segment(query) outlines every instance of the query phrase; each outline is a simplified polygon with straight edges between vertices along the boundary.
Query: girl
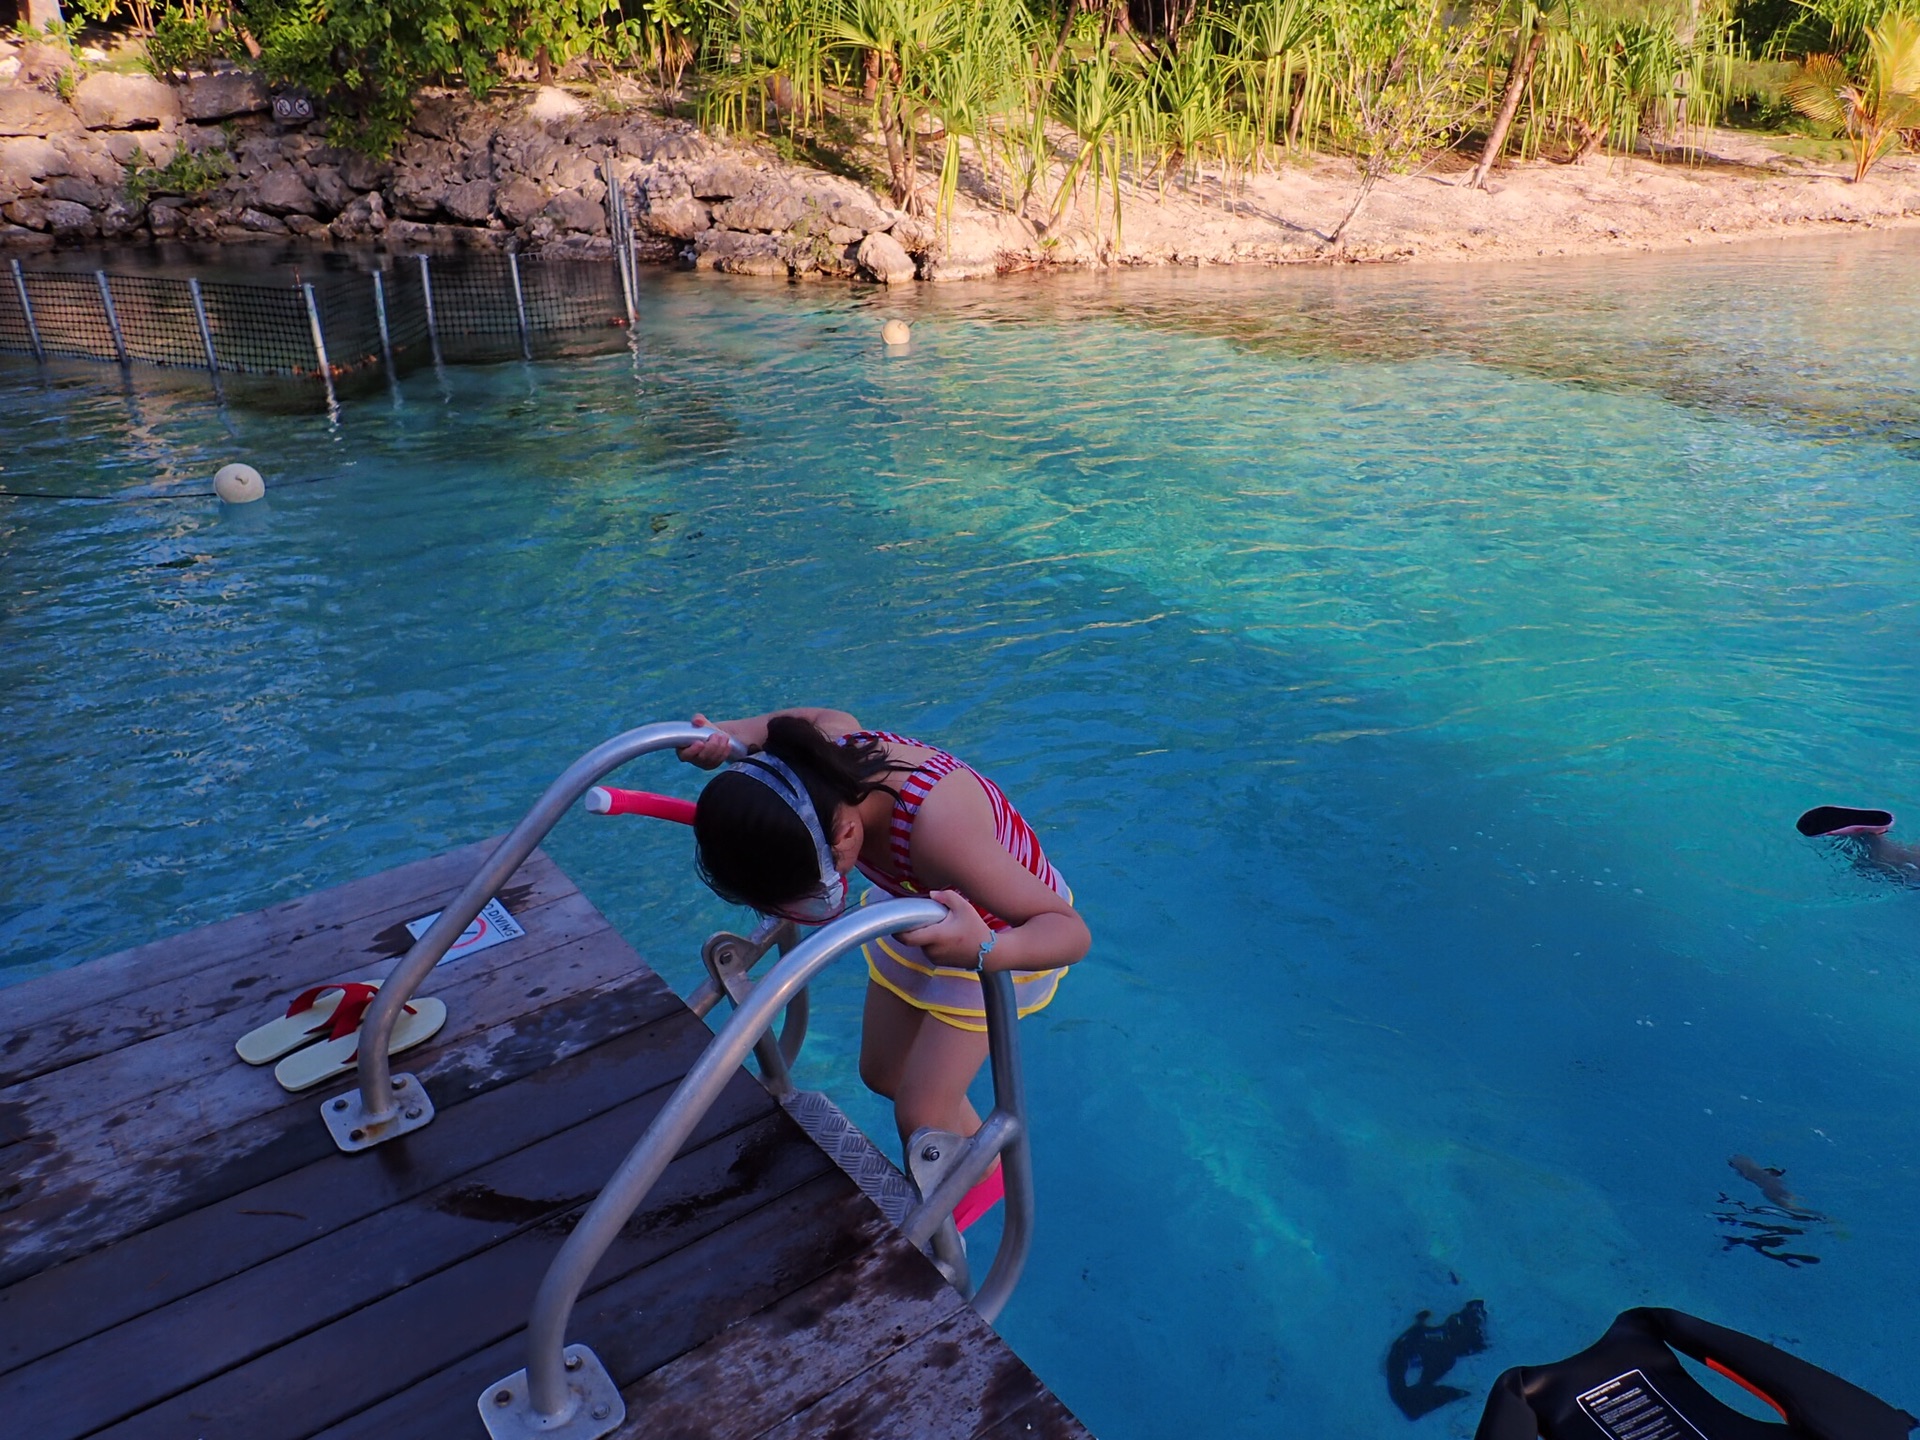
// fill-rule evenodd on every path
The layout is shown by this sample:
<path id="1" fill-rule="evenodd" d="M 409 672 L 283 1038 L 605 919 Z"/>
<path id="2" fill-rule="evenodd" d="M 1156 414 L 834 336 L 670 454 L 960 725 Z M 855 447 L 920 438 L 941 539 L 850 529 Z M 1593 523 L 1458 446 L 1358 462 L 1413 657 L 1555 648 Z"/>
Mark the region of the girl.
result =
<path id="1" fill-rule="evenodd" d="M 1049 1004 L 1066 967 L 1086 955 L 1091 936 L 1034 833 L 994 783 L 940 749 L 899 735 L 862 729 L 852 716 L 832 709 L 791 709 L 714 726 L 755 752 L 708 783 L 698 801 L 694 825 L 700 873 L 717 895 L 810 926 L 835 918 L 846 906 L 847 876 L 856 866 L 876 887 L 892 896 L 928 895 L 948 908 L 945 920 L 864 947 L 869 972 L 859 1069 L 864 1083 L 893 1102 L 902 1141 L 924 1126 L 970 1136 L 981 1124 L 966 1091 L 988 1054 L 980 970 L 1012 970 L 1022 1017 Z M 712 770 L 727 762 L 728 742 L 718 736 L 677 752 L 687 762 Z"/>

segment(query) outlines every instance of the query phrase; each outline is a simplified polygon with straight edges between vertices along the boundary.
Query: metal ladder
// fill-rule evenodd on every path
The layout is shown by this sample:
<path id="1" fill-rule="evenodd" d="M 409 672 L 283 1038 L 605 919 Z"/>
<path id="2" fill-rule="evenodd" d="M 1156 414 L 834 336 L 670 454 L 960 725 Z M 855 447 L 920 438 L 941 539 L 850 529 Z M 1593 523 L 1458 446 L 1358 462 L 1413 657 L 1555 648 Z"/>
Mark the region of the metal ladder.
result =
<path id="1" fill-rule="evenodd" d="M 931 899 L 895 899 L 864 907 L 800 939 L 791 922 L 766 920 L 747 937 L 721 932 L 702 948 L 709 976 L 687 1000 L 704 1017 L 725 996 L 735 1009 L 567 1238 L 537 1291 L 528 1326 L 528 1366 L 483 1391 L 477 1405 L 492 1440 L 597 1440 L 625 1423 L 625 1406 L 617 1385 L 589 1348 L 564 1343 L 570 1313 L 592 1270 L 751 1052 L 768 1091 L 878 1206 L 908 1241 L 923 1250 L 986 1320 L 996 1319 L 1016 1285 L 1031 1247 L 1034 1197 L 1013 981 L 1005 971 L 982 975 L 994 1106 L 970 1138 L 922 1128 L 907 1141 L 909 1183 L 823 1094 L 795 1090 L 790 1068 L 805 1038 L 809 981 L 834 961 L 876 938 L 938 922 L 947 911 Z M 322 1103 L 322 1116 L 339 1149 L 363 1151 L 432 1122 L 433 1106 L 417 1076 L 390 1073 L 388 1051 L 392 1029 L 408 999 L 472 921 L 575 803 L 612 771 L 642 755 L 711 738 L 710 730 L 670 721 L 626 731 L 580 757 L 554 781 L 388 976 L 362 1021 L 357 1090 Z M 952 1211 L 998 1160 L 1004 1168 L 1005 1218 L 1001 1241 L 984 1281 L 974 1290 Z M 775 946 L 782 956 L 757 983 L 748 973 Z M 771 1027 L 785 1016 L 778 1039 Z"/>

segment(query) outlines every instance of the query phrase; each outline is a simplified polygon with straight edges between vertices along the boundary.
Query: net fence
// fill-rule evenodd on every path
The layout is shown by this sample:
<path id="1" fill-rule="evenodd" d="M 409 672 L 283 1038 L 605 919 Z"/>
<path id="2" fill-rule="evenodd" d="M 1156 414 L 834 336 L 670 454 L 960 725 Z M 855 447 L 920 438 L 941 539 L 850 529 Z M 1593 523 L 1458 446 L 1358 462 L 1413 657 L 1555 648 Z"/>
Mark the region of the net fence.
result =
<path id="1" fill-rule="evenodd" d="M 499 255 L 389 256 L 381 269 L 303 274 L 296 269 L 284 283 L 217 281 L 169 276 L 31 270 L 12 260 L 0 269 L 0 352 L 34 358 L 79 358 L 318 381 L 324 367 L 335 384 L 400 372 L 428 363 L 467 363 L 576 354 L 625 346 L 629 320 L 625 274 L 617 261 Z"/>

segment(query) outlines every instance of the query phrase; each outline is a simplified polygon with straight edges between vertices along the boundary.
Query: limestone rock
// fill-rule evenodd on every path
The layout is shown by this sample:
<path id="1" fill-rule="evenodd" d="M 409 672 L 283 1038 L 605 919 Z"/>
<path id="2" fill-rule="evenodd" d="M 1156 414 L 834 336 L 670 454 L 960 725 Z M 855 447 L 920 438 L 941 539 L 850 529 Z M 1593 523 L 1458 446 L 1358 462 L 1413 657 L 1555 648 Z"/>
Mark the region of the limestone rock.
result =
<path id="1" fill-rule="evenodd" d="M 0 248 L 27 249 L 47 248 L 55 244 L 53 236 L 34 231 L 22 226 L 0 222 Z"/>
<path id="2" fill-rule="evenodd" d="M 916 253 L 924 253 L 934 248 L 938 238 L 938 231 L 931 221 L 917 216 L 907 215 L 901 217 L 892 224 L 890 233 L 905 251 Z"/>
<path id="3" fill-rule="evenodd" d="M 64 47 L 40 42 L 30 42 L 23 47 L 19 55 L 20 67 L 17 73 L 17 81 L 21 87 L 39 87 L 50 92 L 56 88 L 58 78 L 62 73 L 76 70 L 72 57 Z"/>
<path id="4" fill-rule="evenodd" d="M 236 200 L 241 205 L 279 216 L 295 213 L 314 215 L 318 208 L 315 195 L 300 175 L 290 168 L 267 170 L 240 188 Z"/>
<path id="5" fill-rule="evenodd" d="M 329 234 L 329 227 L 325 222 L 314 217 L 297 214 L 292 214 L 285 217 L 285 223 L 289 231 L 297 236 L 324 235 Z"/>
<path id="6" fill-rule="evenodd" d="M 0 137 L 39 137 L 80 129 L 79 119 L 71 109 L 57 98 L 25 85 L 0 88 Z"/>
<path id="7" fill-rule="evenodd" d="M 75 90 L 72 103 L 82 125 L 91 130 L 149 129 L 178 124 L 182 110 L 172 88 L 150 76 L 100 71 L 83 76 Z"/>
<path id="8" fill-rule="evenodd" d="M 116 198 L 116 191 L 87 176 L 65 175 L 47 180 L 43 193 L 55 199 L 72 201 L 93 210 L 102 210 Z"/>
<path id="9" fill-rule="evenodd" d="M 753 189 L 760 177 L 757 171 L 736 161 L 724 160 L 690 172 L 686 176 L 690 192 L 696 198 L 710 202 L 725 200 L 747 193 Z"/>
<path id="10" fill-rule="evenodd" d="M 495 210 L 507 224 L 517 227 L 526 225 L 545 208 L 549 198 L 547 191 L 539 184 L 523 177 L 515 177 L 500 186 L 494 200 Z"/>
<path id="11" fill-rule="evenodd" d="M 86 233 L 95 227 L 92 212 L 84 205 L 71 201 L 41 197 L 27 197 L 9 204 L 4 210 L 8 219 L 29 229 L 47 231 L 57 235 L 74 235 Z"/>
<path id="12" fill-rule="evenodd" d="M 343 240 L 363 239 L 380 234 L 388 229 L 388 220 L 380 193 L 376 191 L 362 196 L 350 203 L 335 219 L 329 229 L 335 238 Z"/>
<path id="13" fill-rule="evenodd" d="M 72 166 L 67 156 L 48 140 L 31 137 L 0 139 L 0 174 L 13 179 L 37 180 L 71 173 Z"/>
<path id="14" fill-rule="evenodd" d="M 471 224 L 483 224 L 492 216 L 494 204 L 494 188 L 490 180 L 476 179 L 450 188 L 442 200 L 442 207 L 455 220 Z"/>
<path id="15" fill-rule="evenodd" d="M 711 226 L 710 210 L 706 204 L 694 198 L 684 177 L 667 173 L 647 176 L 639 185 L 636 218 L 640 227 L 654 234 L 679 239 L 690 239 Z"/>
<path id="16" fill-rule="evenodd" d="M 544 213 L 562 229 L 595 235 L 606 234 L 606 216 L 601 203 L 578 191 L 567 191 L 555 196 L 547 205 Z"/>
<path id="17" fill-rule="evenodd" d="M 145 217 L 145 207 L 126 200 L 116 198 L 109 200 L 99 213 L 97 222 L 103 238 L 120 238 L 131 235 L 139 229 Z"/>
<path id="18" fill-rule="evenodd" d="M 401 168 L 394 177 L 392 191 L 394 209 L 397 216 L 413 220 L 426 220 L 438 213 L 442 197 L 450 187 L 449 178 L 444 170 L 410 165 Z"/>
<path id="19" fill-rule="evenodd" d="M 456 133 L 459 119 L 452 98 L 445 96 L 430 96 L 420 99 L 415 108 L 410 127 L 417 134 L 444 140 L 452 138 Z"/>
<path id="20" fill-rule="evenodd" d="M 363 192 L 378 189 L 393 173 L 392 166 L 356 152 L 348 152 L 340 163 L 341 175 L 347 185 L 356 191 Z"/>
<path id="21" fill-rule="evenodd" d="M 714 225 L 727 229 L 765 233 L 781 232 L 791 229 L 806 211 L 801 198 L 779 180 L 764 180 L 747 192 L 714 206 L 712 216 Z"/>
<path id="22" fill-rule="evenodd" d="M 859 267 L 875 280 L 887 285 L 907 283 L 915 278 L 915 263 L 896 239 L 885 233 L 867 235 L 858 248 L 856 257 Z"/>
<path id="23" fill-rule="evenodd" d="M 319 206 L 319 213 L 330 216 L 335 215 L 347 208 L 357 197 L 353 188 L 346 183 L 339 168 L 332 165 L 320 165 L 313 168 L 310 184 Z"/>
<path id="24" fill-rule="evenodd" d="M 269 97 L 264 79 L 258 74 L 241 70 L 191 76 L 179 92 L 180 108 L 186 119 L 194 121 L 216 121 L 236 116 L 264 112 L 269 106 Z"/>
<path id="25" fill-rule="evenodd" d="M 788 263 L 782 252 L 782 244 L 771 236 L 718 229 L 710 229 L 697 236 L 692 247 L 694 268 L 742 275 L 785 276 L 788 272 Z"/>
<path id="26" fill-rule="evenodd" d="M 710 147 L 695 134 L 678 133 L 664 136 L 653 146 L 647 158 L 658 161 L 696 161 L 708 154 Z"/>
<path id="27" fill-rule="evenodd" d="M 598 167 L 588 155 L 561 147 L 555 147 L 555 163 L 551 166 L 550 177 L 556 189 L 588 189 L 601 183 L 598 178 Z"/>
<path id="28" fill-rule="evenodd" d="M 181 211 L 184 206 L 179 202 L 155 202 L 149 209 L 147 219 L 150 230 L 156 239 L 173 238 L 181 233 L 184 227 Z"/>

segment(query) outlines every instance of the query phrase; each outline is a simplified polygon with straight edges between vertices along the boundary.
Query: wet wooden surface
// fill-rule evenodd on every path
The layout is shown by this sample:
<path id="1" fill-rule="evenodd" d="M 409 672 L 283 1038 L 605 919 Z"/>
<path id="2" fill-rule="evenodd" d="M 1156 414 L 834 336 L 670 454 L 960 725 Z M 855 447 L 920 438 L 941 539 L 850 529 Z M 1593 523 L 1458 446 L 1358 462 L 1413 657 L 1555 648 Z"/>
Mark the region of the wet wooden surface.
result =
<path id="1" fill-rule="evenodd" d="M 582 1210 L 706 1044 L 710 1034 L 544 855 L 535 854 L 500 894 L 526 935 L 442 965 L 421 988 L 448 1004 L 446 1028 L 394 1064 L 423 1078 L 439 1112 L 429 1127 L 357 1157 L 335 1152 L 318 1107 L 350 1081 L 293 1096 L 233 1054 L 232 1042 L 312 983 L 382 977 L 410 942 L 404 925 L 445 905 L 486 853 L 477 845 L 0 991 L 0 1408 L 8 1434 L 261 1440 L 481 1437 L 476 1397 L 525 1362 L 522 1330 L 535 1286 Z M 625 1437 L 1083 1437 L 1084 1429 L 743 1070 L 616 1242 L 575 1311 L 569 1338 L 592 1345 L 629 1397 Z"/>

